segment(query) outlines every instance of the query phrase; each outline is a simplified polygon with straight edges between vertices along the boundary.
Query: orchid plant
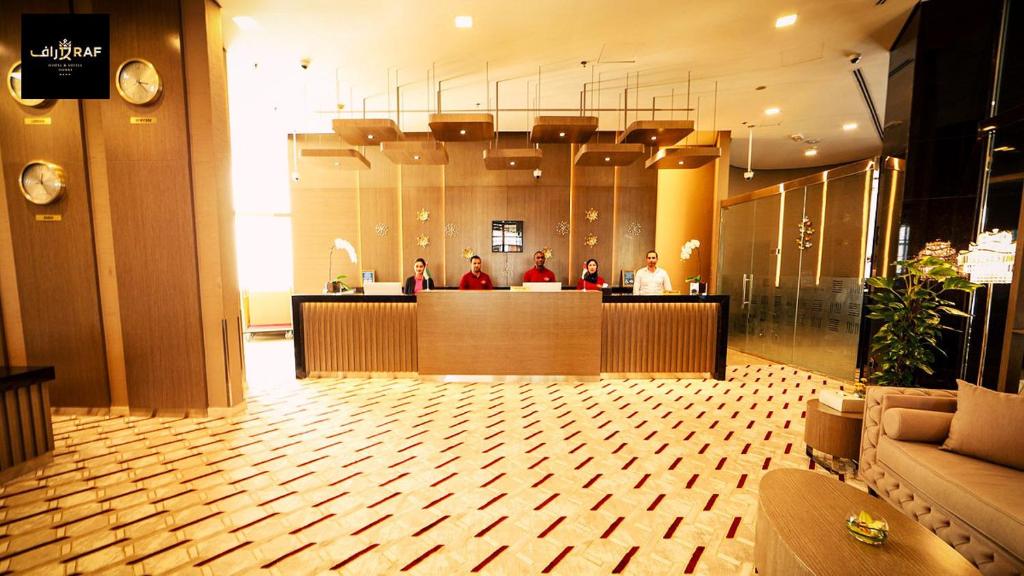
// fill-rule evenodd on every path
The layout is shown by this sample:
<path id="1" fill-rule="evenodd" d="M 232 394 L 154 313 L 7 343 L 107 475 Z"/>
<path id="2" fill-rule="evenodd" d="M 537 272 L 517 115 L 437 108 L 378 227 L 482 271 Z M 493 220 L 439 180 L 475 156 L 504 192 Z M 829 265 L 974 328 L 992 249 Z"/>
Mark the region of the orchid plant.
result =
<path id="1" fill-rule="evenodd" d="M 684 261 L 690 260 L 696 253 L 698 272 L 701 270 L 701 263 L 699 254 L 700 242 L 696 239 L 691 239 L 682 245 L 680 255 L 680 259 Z M 701 282 L 701 275 L 699 274 L 685 278 L 687 282 Z"/>

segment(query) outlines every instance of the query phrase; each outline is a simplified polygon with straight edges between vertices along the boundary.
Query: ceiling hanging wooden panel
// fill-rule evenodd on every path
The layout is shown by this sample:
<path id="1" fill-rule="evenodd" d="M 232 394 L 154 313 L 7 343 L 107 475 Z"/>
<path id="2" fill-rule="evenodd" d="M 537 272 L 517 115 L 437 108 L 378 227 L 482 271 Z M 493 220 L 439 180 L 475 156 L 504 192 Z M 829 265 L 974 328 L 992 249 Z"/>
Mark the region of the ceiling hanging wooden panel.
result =
<path id="1" fill-rule="evenodd" d="M 579 166 L 625 166 L 631 164 L 644 155 L 645 149 L 642 144 L 610 144 L 588 143 L 581 146 L 574 159 L 574 163 Z"/>
<path id="2" fill-rule="evenodd" d="M 304 158 L 324 161 L 333 163 L 333 165 L 345 170 L 366 170 L 371 168 L 371 164 L 365 156 L 355 149 L 303 149 L 300 155 Z"/>
<path id="3" fill-rule="evenodd" d="M 657 146 L 666 146 L 675 144 L 694 131 L 694 122 L 690 120 L 638 120 L 631 123 L 619 137 L 617 143 L 636 143 Z"/>
<path id="4" fill-rule="evenodd" d="M 393 120 L 387 119 L 333 119 L 332 124 L 333 130 L 347 143 L 353 145 L 375 145 L 380 143 L 401 140 L 404 136 Z"/>
<path id="5" fill-rule="evenodd" d="M 494 120 L 493 115 L 484 113 L 458 114 L 431 114 L 429 118 L 429 126 L 435 138 L 440 141 L 481 141 L 493 138 L 494 132 Z"/>
<path id="6" fill-rule="evenodd" d="M 537 116 L 529 136 L 532 143 L 582 143 L 587 142 L 598 128 L 598 118 L 594 116 Z"/>

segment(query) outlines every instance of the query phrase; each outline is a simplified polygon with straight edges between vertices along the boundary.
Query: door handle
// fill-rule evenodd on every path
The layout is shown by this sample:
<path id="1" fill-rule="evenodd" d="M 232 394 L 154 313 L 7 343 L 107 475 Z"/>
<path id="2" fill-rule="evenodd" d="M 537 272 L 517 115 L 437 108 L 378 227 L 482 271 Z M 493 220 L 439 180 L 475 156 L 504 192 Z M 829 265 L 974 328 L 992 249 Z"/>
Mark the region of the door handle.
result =
<path id="1" fill-rule="evenodd" d="M 742 295 L 742 300 L 741 307 L 745 307 L 749 305 L 751 301 L 751 297 L 753 282 L 753 274 L 744 274 L 743 278 Z M 750 289 L 748 293 L 748 283 L 749 281 Z"/>

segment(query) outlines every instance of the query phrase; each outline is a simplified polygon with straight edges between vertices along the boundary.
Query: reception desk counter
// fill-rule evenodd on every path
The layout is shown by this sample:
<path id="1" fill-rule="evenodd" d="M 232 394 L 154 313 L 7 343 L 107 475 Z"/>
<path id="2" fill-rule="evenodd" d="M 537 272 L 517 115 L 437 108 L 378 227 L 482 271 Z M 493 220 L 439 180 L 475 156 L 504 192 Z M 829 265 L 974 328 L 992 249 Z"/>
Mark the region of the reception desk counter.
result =
<path id="1" fill-rule="evenodd" d="M 292 298 L 296 376 L 345 373 L 387 373 L 433 375 L 550 375 L 583 376 L 677 373 L 708 373 L 719 379 L 725 378 L 725 357 L 728 339 L 728 296 L 647 296 L 577 291 L 547 292 L 434 290 L 414 296 L 297 295 Z"/>

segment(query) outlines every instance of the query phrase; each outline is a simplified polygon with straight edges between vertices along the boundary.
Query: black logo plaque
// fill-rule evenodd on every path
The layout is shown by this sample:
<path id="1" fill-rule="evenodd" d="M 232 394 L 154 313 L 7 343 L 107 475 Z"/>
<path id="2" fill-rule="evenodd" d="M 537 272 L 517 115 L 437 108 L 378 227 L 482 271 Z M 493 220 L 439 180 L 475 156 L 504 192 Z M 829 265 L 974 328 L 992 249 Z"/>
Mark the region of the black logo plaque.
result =
<path id="1" fill-rule="evenodd" d="M 109 14 L 22 14 L 21 64 L 23 98 L 56 99 L 108 99 L 110 95 Z"/>

